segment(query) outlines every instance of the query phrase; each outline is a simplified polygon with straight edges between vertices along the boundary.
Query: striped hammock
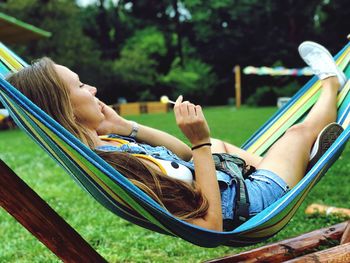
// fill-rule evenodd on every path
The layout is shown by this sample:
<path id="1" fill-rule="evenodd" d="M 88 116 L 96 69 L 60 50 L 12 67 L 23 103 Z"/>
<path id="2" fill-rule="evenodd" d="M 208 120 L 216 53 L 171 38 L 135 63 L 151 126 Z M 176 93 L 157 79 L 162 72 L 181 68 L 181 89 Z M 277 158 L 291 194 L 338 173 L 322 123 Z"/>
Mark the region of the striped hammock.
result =
<path id="1" fill-rule="evenodd" d="M 104 206 L 117 215 L 133 223 L 157 232 L 180 237 L 194 244 L 205 247 L 215 247 L 220 245 L 239 246 L 249 245 L 265 240 L 280 231 L 292 217 L 308 193 L 340 155 L 350 137 L 350 91 L 350 82 L 348 82 L 338 96 L 338 122 L 346 129 L 331 147 L 297 185 L 283 197 L 260 213 L 232 231 L 228 232 L 218 232 L 205 229 L 180 220 L 173 216 L 138 188 L 128 181 L 122 174 L 115 170 L 88 148 L 2 78 L 10 72 L 15 72 L 28 65 L 9 49 L 0 43 L 0 99 L 18 125 L 70 174 L 76 182 Z M 292 125 L 301 121 L 318 98 L 320 91 L 320 82 L 314 76 L 304 87 L 300 89 L 286 105 L 276 113 L 244 144 L 243 148 L 253 153 L 264 154 L 275 141 Z M 350 77 L 350 42 L 336 56 L 337 65 Z"/>

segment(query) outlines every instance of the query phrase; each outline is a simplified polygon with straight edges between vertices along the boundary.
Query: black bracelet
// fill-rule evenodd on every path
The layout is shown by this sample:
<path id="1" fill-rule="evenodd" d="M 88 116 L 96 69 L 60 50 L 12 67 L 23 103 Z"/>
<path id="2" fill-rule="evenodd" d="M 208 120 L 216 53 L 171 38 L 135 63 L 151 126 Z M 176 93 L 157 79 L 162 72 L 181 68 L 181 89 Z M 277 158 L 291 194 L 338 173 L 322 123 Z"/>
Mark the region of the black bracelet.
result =
<path id="1" fill-rule="evenodd" d="M 212 146 L 212 144 L 210 143 L 202 143 L 204 144 L 200 144 L 192 147 L 191 149 L 193 150 L 206 146 Z"/>

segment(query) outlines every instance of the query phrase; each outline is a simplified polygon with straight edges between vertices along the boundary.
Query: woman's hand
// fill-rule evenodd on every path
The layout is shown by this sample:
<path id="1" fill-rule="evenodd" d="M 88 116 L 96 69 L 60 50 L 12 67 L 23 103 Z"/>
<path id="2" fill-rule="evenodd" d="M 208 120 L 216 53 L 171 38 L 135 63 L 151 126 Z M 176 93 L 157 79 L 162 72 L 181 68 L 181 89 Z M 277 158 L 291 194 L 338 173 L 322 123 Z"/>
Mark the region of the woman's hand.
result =
<path id="1" fill-rule="evenodd" d="M 179 96 L 176 101 L 174 108 L 175 117 L 178 126 L 186 137 L 188 138 L 192 145 L 197 145 L 210 142 L 210 131 L 206 120 L 202 111 L 201 106 L 193 104 L 187 101 L 183 102 L 183 97 Z"/>
<path id="2" fill-rule="evenodd" d="M 104 121 L 100 124 L 96 130 L 99 135 L 104 135 L 114 133 L 123 136 L 127 136 L 131 133 L 132 127 L 132 126 L 131 122 L 123 118 L 114 110 L 110 107 L 103 103 L 104 102 L 99 101 L 99 103 L 102 107 L 102 112 L 105 117 Z"/>

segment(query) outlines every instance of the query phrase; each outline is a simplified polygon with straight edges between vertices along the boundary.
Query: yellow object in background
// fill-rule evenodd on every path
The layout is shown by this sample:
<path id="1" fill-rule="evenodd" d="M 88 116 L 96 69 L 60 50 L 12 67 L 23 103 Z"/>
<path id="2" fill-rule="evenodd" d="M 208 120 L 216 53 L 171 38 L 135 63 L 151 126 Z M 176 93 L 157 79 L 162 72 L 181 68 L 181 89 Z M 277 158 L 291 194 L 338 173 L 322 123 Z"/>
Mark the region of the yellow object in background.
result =
<path id="1" fill-rule="evenodd" d="M 317 213 L 327 215 L 337 215 L 344 216 L 348 218 L 350 218 L 350 209 L 344 208 L 340 208 L 329 206 L 318 204 L 310 204 L 305 211 L 306 214 L 309 215 L 315 214 Z"/>

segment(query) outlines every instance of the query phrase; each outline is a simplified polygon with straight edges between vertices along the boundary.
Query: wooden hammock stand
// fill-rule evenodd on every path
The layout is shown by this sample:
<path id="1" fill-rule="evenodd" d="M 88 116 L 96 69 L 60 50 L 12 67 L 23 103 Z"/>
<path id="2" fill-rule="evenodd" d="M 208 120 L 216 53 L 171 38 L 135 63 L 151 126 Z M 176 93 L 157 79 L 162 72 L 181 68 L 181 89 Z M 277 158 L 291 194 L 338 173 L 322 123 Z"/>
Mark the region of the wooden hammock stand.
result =
<path id="1" fill-rule="evenodd" d="M 59 258 L 64 262 L 106 262 L 83 238 L 40 197 L 0 159 L 0 205 L 50 250 Z"/>
<path id="2" fill-rule="evenodd" d="M 223 263 L 246 262 L 252 263 L 255 262 L 271 262 L 275 263 L 282 262 L 294 263 L 317 262 L 329 262 L 346 263 L 350 262 L 350 220 L 330 227 L 317 230 L 296 237 L 271 244 L 255 249 L 234 255 L 208 261 L 207 263 Z M 319 250 L 323 247 L 331 247 L 323 250 Z"/>

